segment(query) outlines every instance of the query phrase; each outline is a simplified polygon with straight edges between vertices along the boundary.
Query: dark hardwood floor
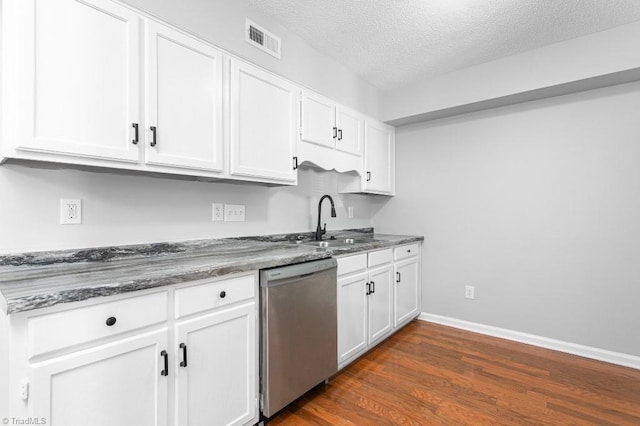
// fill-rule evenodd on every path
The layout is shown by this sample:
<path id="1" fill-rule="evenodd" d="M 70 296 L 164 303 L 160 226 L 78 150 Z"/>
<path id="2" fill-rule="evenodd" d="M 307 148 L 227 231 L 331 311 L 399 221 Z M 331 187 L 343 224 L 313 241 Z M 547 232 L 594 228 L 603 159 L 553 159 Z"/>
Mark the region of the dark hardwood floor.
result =
<path id="1" fill-rule="evenodd" d="M 640 371 L 501 339 L 420 321 L 413 321 L 398 333 L 332 378 L 328 385 L 317 387 L 290 405 L 269 421 L 267 425 L 376 425 L 380 424 L 431 425 L 640 425 Z M 639 338 L 632 332 L 629 337 Z"/>

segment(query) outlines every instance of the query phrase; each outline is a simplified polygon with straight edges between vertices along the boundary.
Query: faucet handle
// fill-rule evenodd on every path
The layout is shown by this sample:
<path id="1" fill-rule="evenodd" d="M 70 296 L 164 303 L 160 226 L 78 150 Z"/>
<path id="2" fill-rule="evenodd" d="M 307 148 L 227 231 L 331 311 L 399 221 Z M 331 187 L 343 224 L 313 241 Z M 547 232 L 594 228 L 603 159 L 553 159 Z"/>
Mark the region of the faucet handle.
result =
<path id="1" fill-rule="evenodd" d="M 324 226 L 321 232 L 322 232 L 323 235 L 326 234 L 326 223 L 324 223 Z"/>

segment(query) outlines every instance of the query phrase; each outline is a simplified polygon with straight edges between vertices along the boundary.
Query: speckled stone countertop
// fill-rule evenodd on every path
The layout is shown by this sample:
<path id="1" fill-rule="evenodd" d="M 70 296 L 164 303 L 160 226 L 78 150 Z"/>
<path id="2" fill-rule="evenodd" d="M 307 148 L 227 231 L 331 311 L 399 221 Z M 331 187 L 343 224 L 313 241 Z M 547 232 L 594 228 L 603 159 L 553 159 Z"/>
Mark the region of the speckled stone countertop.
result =
<path id="1" fill-rule="evenodd" d="M 0 256 L 0 306 L 5 314 L 9 314 L 52 306 L 58 304 L 158 287 L 224 275 L 316 260 L 351 253 L 393 246 L 423 240 L 424 237 L 374 234 L 372 228 L 329 232 L 325 237 L 325 241 L 334 236 L 337 246 L 324 248 L 311 245 L 311 233 L 289 234 L 190 241 L 177 243 L 164 243 L 45 252 L 25 253 Z M 348 244 L 341 244 L 345 238 L 352 238 L 355 242 Z"/>

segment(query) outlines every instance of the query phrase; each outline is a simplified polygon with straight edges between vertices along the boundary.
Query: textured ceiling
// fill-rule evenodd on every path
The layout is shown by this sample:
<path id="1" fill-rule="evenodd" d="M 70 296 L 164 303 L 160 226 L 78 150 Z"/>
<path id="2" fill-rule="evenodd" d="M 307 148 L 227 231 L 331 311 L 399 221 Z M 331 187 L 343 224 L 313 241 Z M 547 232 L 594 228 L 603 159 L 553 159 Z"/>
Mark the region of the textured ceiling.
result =
<path id="1" fill-rule="evenodd" d="M 335 59 L 378 88 L 385 90 L 397 88 L 421 79 L 493 60 L 557 42 L 596 32 L 634 21 L 640 20 L 640 0 L 246 0 L 254 7 L 274 18 L 317 50 Z"/>

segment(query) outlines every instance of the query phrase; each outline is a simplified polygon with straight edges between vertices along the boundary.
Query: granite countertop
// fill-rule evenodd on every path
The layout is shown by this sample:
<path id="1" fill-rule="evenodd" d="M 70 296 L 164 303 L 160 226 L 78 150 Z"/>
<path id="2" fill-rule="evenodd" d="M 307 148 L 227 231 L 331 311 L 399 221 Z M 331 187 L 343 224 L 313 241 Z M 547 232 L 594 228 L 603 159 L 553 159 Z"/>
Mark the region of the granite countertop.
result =
<path id="1" fill-rule="evenodd" d="M 336 237 L 337 246 L 324 248 L 307 244 L 313 233 L 289 234 L 190 241 L 178 243 L 163 243 L 62 251 L 27 253 L 0 256 L 0 306 L 5 314 L 9 314 L 52 306 L 58 304 L 152 288 L 224 275 L 322 259 L 340 255 L 393 246 L 423 240 L 424 237 L 374 234 L 372 228 L 329 232 L 325 239 Z M 354 243 L 341 244 L 345 238 L 354 238 Z"/>

